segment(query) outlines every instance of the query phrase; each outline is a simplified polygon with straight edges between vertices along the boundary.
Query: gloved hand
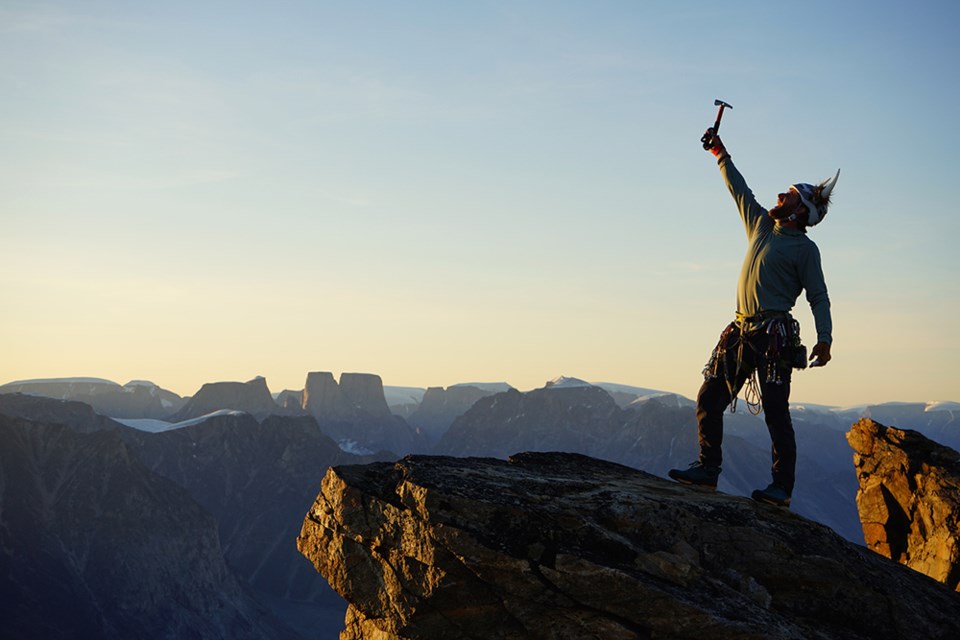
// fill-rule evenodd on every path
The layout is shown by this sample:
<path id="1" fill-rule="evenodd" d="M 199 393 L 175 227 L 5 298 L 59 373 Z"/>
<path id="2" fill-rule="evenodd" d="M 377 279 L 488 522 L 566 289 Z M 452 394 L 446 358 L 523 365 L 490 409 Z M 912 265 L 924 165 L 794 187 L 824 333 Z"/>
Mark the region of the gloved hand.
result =
<path id="1" fill-rule="evenodd" d="M 722 141 L 717 134 L 714 133 L 714 129 L 712 127 L 707 129 L 704 135 L 704 139 L 712 139 L 713 145 L 708 150 L 718 159 L 726 155 L 729 155 Z"/>
<path id="2" fill-rule="evenodd" d="M 811 367 L 825 366 L 831 359 L 830 351 L 831 345 L 828 343 L 822 342 L 818 342 L 813 348 L 810 355 Z"/>

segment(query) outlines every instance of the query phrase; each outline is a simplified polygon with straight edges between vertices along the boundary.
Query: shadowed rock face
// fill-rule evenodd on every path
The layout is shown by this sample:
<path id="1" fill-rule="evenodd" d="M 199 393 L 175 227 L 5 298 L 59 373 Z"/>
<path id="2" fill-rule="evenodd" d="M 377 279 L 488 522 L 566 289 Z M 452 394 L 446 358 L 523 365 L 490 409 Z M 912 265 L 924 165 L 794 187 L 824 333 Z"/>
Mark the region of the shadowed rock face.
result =
<path id="1" fill-rule="evenodd" d="M 341 410 L 341 402 L 339 386 L 331 372 L 309 372 L 307 377 L 302 398 L 303 408 L 308 413 L 316 417 L 328 417 L 339 414 Z"/>
<path id="2" fill-rule="evenodd" d="M 123 386 L 106 380 L 82 379 L 46 379 L 11 383 L 0 386 L 0 395 L 19 393 L 68 401 L 79 401 L 91 405 L 98 414 L 119 418 L 147 418 L 162 419 L 182 408 L 186 401 L 178 395 L 145 381 L 133 381 Z"/>
<path id="3" fill-rule="evenodd" d="M 297 605 L 292 611 L 275 610 L 285 622 L 303 632 L 304 637 L 314 637 L 309 626 L 342 619 L 345 603 L 319 580 L 292 543 L 328 465 L 370 462 L 339 450 L 335 442 L 321 432 L 313 417 L 270 416 L 259 422 L 247 414 L 217 416 L 192 427 L 151 434 L 127 429 L 121 434 L 131 451 L 151 470 L 181 486 L 216 519 L 227 563 L 254 590 L 254 594 L 268 603 L 283 602 Z"/>
<path id="4" fill-rule="evenodd" d="M 276 412 L 278 407 L 271 395 L 264 378 L 259 377 L 244 383 L 236 382 L 221 382 L 204 384 L 198 392 L 186 404 L 181 410 L 168 419 L 172 422 L 184 421 L 203 416 L 219 410 L 232 410 L 243 411 L 261 419 Z"/>
<path id="5" fill-rule="evenodd" d="M 870 419 L 863 419 L 854 424 L 847 436 L 848 442 L 855 451 L 854 462 L 857 469 L 860 485 L 856 500 L 863 527 L 866 544 L 871 549 L 944 583 L 952 589 L 960 591 L 960 453 L 931 441 L 918 432 L 887 427 Z"/>
<path id="6" fill-rule="evenodd" d="M 119 424 L 108 418 L 97 414 L 90 405 L 79 401 L 61 400 L 17 393 L 0 395 L 0 414 L 48 424 L 69 425 L 72 431 L 83 433 L 116 430 L 120 428 Z"/>
<path id="7" fill-rule="evenodd" d="M 319 496 L 304 521 L 297 547 L 349 603 L 342 640 L 538 638 L 586 638 L 855 639 L 956 638 L 960 632 L 960 598 L 940 584 L 846 541 L 828 529 L 792 513 L 736 497 L 687 488 L 629 468 L 575 454 L 529 453 L 502 460 L 413 456 L 398 462 L 331 468 L 324 479 Z"/>
<path id="8" fill-rule="evenodd" d="M 340 385 L 343 401 L 348 409 L 366 412 L 375 417 L 388 418 L 392 416 L 386 401 L 381 377 L 374 374 L 350 373 L 342 373 L 340 380 Z"/>
<path id="9" fill-rule="evenodd" d="M 58 423 L 39 422 L 4 414 L 5 406 L 0 408 L 0 638 L 98 638 L 109 639 L 148 638 L 291 638 L 294 634 L 257 604 L 238 582 L 224 560 L 215 520 L 180 488 L 147 470 L 132 456 L 119 435 L 123 427 L 105 421 L 98 430 L 84 422 L 78 431 L 60 421 L 78 414 L 76 404 L 43 399 L 49 406 L 38 413 L 56 418 Z"/>
<path id="10" fill-rule="evenodd" d="M 431 387 L 427 389 L 417 410 L 410 415 L 408 422 L 423 433 L 431 443 L 436 442 L 446 431 L 456 418 L 464 414 L 480 399 L 494 394 L 495 392 L 468 385 L 460 385 L 447 388 L 437 387 Z"/>
<path id="11" fill-rule="evenodd" d="M 330 372 L 312 372 L 308 374 L 303 395 L 303 410 L 317 420 L 324 432 L 342 445 L 348 443 L 355 448 L 366 449 L 372 452 L 383 450 L 401 454 L 419 450 L 419 440 L 416 433 L 402 418 L 392 415 L 386 401 L 381 377 L 373 374 L 342 373 L 339 385 Z"/>
<path id="12" fill-rule="evenodd" d="M 283 390 L 276 396 L 276 404 L 282 409 L 284 413 L 293 415 L 304 414 L 303 403 L 303 390 Z"/>
<path id="13" fill-rule="evenodd" d="M 339 385 L 330 372 L 312 372 L 308 374 L 303 397 L 303 408 L 310 414 L 320 419 L 341 419 L 370 418 L 389 419 L 392 415 L 386 402 L 381 378 L 374 374 L 342 373 Z"/>

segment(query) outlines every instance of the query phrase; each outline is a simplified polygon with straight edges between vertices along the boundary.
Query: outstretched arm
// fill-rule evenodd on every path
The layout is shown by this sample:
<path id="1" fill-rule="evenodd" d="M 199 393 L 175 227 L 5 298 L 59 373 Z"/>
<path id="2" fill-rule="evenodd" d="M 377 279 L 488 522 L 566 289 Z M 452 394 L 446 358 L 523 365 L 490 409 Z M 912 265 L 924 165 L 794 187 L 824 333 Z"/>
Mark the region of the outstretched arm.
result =
<path id="1" fill-rule="evenodd" d="M 713 135 L 713 145 L 709 150 L 716 158 L 722 174 L 729 191 L 737 204 L 748 238 L 752 235 L 757 225 L 767 219 L 767 211 L 758 204 L 752 192 L 746 183 L 743 177 L 734 165 L 729 154 L 719 136 Z"/>

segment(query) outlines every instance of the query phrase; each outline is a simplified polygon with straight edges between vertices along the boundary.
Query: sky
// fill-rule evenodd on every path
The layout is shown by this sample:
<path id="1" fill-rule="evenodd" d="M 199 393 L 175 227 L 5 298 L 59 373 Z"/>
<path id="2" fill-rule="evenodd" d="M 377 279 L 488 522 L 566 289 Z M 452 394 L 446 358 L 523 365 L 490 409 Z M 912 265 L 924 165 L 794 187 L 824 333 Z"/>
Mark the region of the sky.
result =
<path id="1" fill-rule="evenodd" d="M 265 377 L 272 391 L 302 388 L 308 371 L 378 373 L 387 385 L 426 387 L 499 380 L 527 390 L 561 375 L 695 394 L 709 353 L 736 309 L 736 283 L 746 243 L 736 209 L 700 137 L 716 116 L 715 98 L 728 101 L 720 135 L 761 204 L 769 207 L 791 182 L 819 182 L 842 168 L 829 216 L 809 234 L 820 248 L 834 315 L 832 363 L 794 375 L 794 401 L 838 405 L 900 401 L 960 400 L 960 260 L 956 176 L 960 4 L 953 2 L 740 2 L 289 2 L 0 1 L 0 381 L 73 376 L 150 380 L 184 396 L 208 382 Z M 802 295 L 794 311 L 809 346 L 816 340 L 809 307 Z"/>

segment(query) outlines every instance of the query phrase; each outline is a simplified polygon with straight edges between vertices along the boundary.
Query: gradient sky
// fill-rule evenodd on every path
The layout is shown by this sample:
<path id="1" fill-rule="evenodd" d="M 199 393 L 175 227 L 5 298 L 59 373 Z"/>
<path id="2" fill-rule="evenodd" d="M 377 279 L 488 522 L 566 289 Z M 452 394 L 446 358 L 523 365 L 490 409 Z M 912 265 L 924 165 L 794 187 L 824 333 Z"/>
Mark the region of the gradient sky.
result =
<path id="1" fill-rule="evenodd" d="M 266 376 L 270 389 L 301 388 L 308 370 L 378 372 L 388 385 L 442 386 L 469 381 L 505 381 L 526 390 L 560 374 L 695 394 L 704 362 L 735 309 L 735 286 L 746 243 L 735 207 L 699 137 L 716 116 L 715 97 L 733 104 L 723 119 L 723 139 L 760 201 L 768 207 L 790 182 L 818 182 L 842 168 L 830 216 L 810 234 L 821 250 L 834 316 L 834 359 L 827 368 L 797 373 L 792 397 L 798 401 L 840 405 L 889 401 L 960 400 L 960 261 L 957 206 L 960 3 L 952 2 L 332 2 L 0 2 L 0 381 L 68 376 L 150 380 L 185 396 L 205 382 Z M 795 312 L 811 345 L 816 333 L 803 296 Z"/>

